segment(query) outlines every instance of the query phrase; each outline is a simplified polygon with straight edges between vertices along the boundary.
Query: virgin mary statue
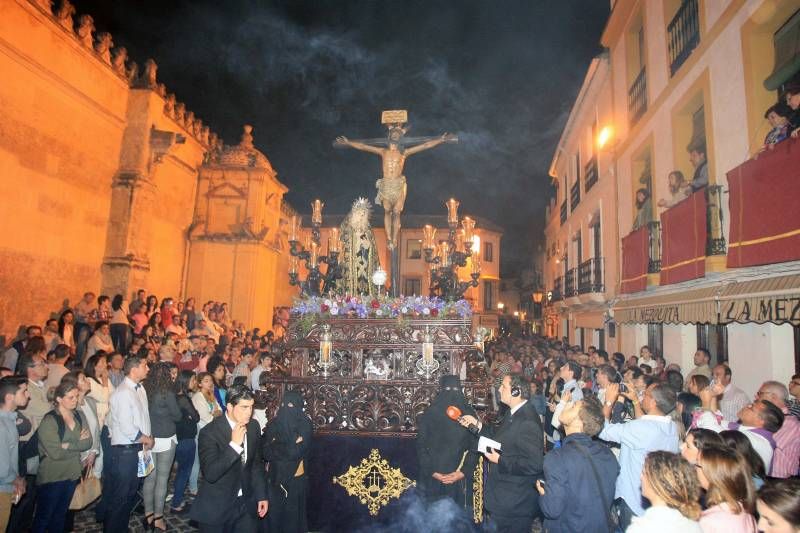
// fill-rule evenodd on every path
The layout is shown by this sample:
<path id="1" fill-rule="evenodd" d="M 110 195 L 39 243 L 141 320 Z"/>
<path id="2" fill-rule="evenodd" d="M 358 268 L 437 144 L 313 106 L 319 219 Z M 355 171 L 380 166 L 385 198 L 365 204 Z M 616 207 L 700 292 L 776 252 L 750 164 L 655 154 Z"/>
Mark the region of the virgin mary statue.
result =
<path id="1" fill-rule="evenodd" d="M 340 227 L 340 236 L 342 240 L 343 256 L 342 260 L 343 276 L 340 286 L 349 295 L 378 295 L 378 287 L 371 282 L 372 275 L 380 266 L 380 260 L 378 254 L 378 248 L 370 225 L 371 205 L 367 199 L 359 198 L 353 204 L 350 212 Z"/>

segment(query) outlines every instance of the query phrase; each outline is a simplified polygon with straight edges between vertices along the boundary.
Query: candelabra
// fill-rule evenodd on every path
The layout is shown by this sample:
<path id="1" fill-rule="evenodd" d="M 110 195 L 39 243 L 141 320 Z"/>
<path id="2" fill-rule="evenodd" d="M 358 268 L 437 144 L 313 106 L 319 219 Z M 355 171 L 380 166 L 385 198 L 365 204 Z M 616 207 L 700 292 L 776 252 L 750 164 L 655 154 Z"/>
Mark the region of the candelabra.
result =
<path id="1" fill-rule="evenodd" d="M 431 265 L 430 272 L 431 281 L 430 286 L 430 294 L 448 300 L 457 300 L 462 298 L 465 291 L 470 287 L 477 287 L 480 274 L 480 263 L 476 253 L 473 257 L 473 233 L 475 226 L 475 221 L 468 217 L 464 217 L 459 228 L 458 208 L 459 202 L 452 198 L 445 203 L 448 210 L 448 222 L 449 230 L 448 239 L 437 245 L 435 240 L 436 228 L 427 224 L 423 229 L 423 247 L 425 261 Z M 471 258 L 472 269 L 469 281 L 460 281 L 458 274 L 458 269 L 466 266 L 468 258 Z"/>
<path id="2" fill-rule="evenodd" d="M 322 209 L 325 204 L 318 199 L 311 203 L 312 211 L 310 234 L 306 236 L 305 245 L 301 245 L 299 241 L 302 229 L 301 219 L 299 215 L 292 216 L 290 227 L 289 238 L 291 261 L 289 272 L 289 281 L 291 286 L 299 286 L 302 294 L 316 296 L 325 293 L 330 293 L 335 289 L 337 280 L 342 278 L 342 268 L 338 261 L 340 248 L 338 227 L 330 230 L 327 255 L 320 255 L 320 230 L 322 223 Z M 300 280 L 299 267 L 299 261 L 303 261 L 308 272 L 305 280 Z M 320 263 L 326 264 L 327 268 L 324 274 L 320 271 Z"/>

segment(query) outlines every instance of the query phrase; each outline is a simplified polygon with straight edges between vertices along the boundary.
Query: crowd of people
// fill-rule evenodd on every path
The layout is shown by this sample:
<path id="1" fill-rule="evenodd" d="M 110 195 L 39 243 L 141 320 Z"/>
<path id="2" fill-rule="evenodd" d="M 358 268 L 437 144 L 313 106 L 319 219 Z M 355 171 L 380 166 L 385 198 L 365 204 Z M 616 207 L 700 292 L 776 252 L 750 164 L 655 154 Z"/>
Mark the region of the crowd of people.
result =
<path id="1" fill-rule="evenodd" d="M 161 301 L 141 290 L 133 302 L 87 293 L 74 309 L 64 309 L 41 327 L 33 324 L 4 352 L 0 374 L 0 531 L 70 531 L 75 511 L 94 501 L 93 514 L 107 532 L 126 531 L 135 505 L 142 500 L 144 529 L 166 531 L 165 512 L 186 513 L 205 531 L 306 531 L 306 463 L 314 433 L 300 394 L 288 390 L 271 421 L 254 393 L 286 371 L 280 338 L 285 324 L 279 315 L 264 336 L 230 319 L 225 304 Z M 739 389 L 730 367 L 698 348 L 692 369 L 682 369 L 644 345 L 636 355 L 611 354 L 591 346 L 586 349 L 542 337 L 505 336 L 486 344 L 485 355 L 498 417 L 483 417 L 465 400 L 458 376 L 443 376 L 439 395 L 418 421 L 419 490 L 427 499 L 458 499 L 480 456 L 487 464 L 483 499 L 486 522 L 496 531 L 529 532 L 537 516 L 550 532 L 671 531 L 800 532 L 800 374 L 787 384 L 767 380 L 752 396 Z M 456 406 L 460 425 L 446 422 Z"/>
<path id="2" fill-rule="evenodd" d="M 228 439 L 252 450 L 248 463 L 258 464 L 262 455 L 279 459 L 284 450 L 262 449 L 260 438 L 249 444 L 235 438 L 236 427 L 246 428 L 252 416 L 254 427 L 247 433 L 257 438 L 268 425 L 263 405 L 254 405 L 254 392 L 265 386 L 270 377 L 284 372 L 282 338 L 288 317 L 277 312 L 270 332 L 246 331 L 241 323 L 231 319 L 226 303 L 208 302 L 198 308 L 191 297 L 184 302 L 158 298 L 141 289 L 130 304 L 120 295 L 111 297 L 87 292 L 74 308 L 62 309 L 41 326 L 29 325 L 2 354 L 0 367 L 0 531 L 71 531 L 75 511 L 95 501 L 94 517 L 109 532 L 127 531 L 132 509 L 142 498 L 145 530 L 166 530 L 165 506 L 173 513 L 192 513 L 186 494 L 200 497 L 210 490 L 212 477 L 204 463 L 219 465 L 220 450 L 204 458 L 203 428 L 227 420 Z M 236 523 L 238 509 L 228 516 L 211 500 L 207 509 L 195 509 L 196 521 L 218 532 L 221 524 Z M 253 514 L 265 516 L 267 486 L 254 481 L 253 487 L 263 486 Z"/>
<path id="3" fill-rule="evenodd" d="M 539 456 L 524 470 L 513 471 L 521 458 L 507 457 L 505 441 L 502 455 L 484 454 L 490 462 L 498 465 L 498 478 L 504 473 L 527 477 L 528 491 L 535 484 L 538 501 L 523 508 L 502 509 L 497 524 L 508 524 L 507 514 L 513 512 L 517 526 L 498 527 L 498 531 L 529 531 L 534 517 L 541 516 L 545 531 L 558 532 L 757 532 L 784 533 L 800 531 L 800 383 L 800 375 L 794 375 L 788 384 L 767 380 L 751 397 L 736 386 L 732 369 L 723 362 L 713 365 L 710 352 L 698 348 L 692 369 L 682 369 L 643 345 L 638 355 L 611 354 L 591 346 L 586 349 L 539 337 L 504 337 L 487 346 L 486 353 L 500 406 L 500 428 L 516 417 L 519 401 L 502 391 L 513 385 L 538 414 L 539 426 L 529 429 L 525 441 L 542 440 L 542 446 L 526 453 Z M 487 511 L 492 519 L 491 496 L 485 496 Z M 470 415 L 461 417 L 471 423 L 479 422 Z"/>

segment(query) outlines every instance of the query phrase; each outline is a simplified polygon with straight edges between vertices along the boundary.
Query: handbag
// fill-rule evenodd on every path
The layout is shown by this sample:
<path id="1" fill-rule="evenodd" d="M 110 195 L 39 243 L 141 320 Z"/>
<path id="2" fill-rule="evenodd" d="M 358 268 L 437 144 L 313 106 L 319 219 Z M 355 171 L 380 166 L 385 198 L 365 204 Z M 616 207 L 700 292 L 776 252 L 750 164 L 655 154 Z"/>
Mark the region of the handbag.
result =
<path id="1" fill-rule="evenodd" d="M 605 492 L 599 473 L 593 460 L 588 450 L 583 446 L 575 442 L 571 442 L 578 452 L 587 459 L 591 467 L 597 485 L 599 489 L 602 500 L 607 501 Z M 619 518 L 615 513 L 611 513 L 610 506 L 604 508 L 608 530 L 611 533 L 615 533 L 621 531 L 619 524 Z"/>
<path id="2" fill-rule="evenodd" d="M 101 482 L 94 474 L 92 464 L 85 469 L 76 488 L 69 506 L 69 510 L 81 510 L 96 500 L 101 496 L 102 488 Z"/>

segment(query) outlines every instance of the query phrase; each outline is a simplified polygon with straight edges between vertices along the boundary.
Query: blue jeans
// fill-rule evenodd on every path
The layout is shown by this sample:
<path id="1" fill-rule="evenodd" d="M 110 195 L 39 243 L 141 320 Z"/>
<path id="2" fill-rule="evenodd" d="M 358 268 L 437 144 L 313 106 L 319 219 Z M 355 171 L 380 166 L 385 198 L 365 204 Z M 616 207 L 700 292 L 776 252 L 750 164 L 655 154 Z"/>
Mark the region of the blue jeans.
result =
<path id="1" fill-rule="evenodd" d="M 39 485 L 37 489 L 38 498 L 32 531 L 34 533 L 43 533 L 47 531 L 54 533 L 63 533 L 66 517 L 78 480 L 64 480 Z"/>
<path id="2" fill-rule="evenodd" d="M 108 533 L 117 533 L 127 531 L 131 512 L 136 502 L 136 496 L 140 481 L 137 476 L 138 464 L 138 452 L 141 448 L 132 447 L 128 448 L 112 446 L 111 451 L 109 468 L 104 473 L 105 482 L 102 493 L 107 494 L 103 532 Z"/>
<path id="3" fill-rule="evenodd" d="M 195 454 L 190 476 L 189 479 L 189 490 L 192 492 L 197 493 L 198 489 L 198 482 L 200 470 L 199 465 L 199 458 L 197 444 L 199 438 L 195 437 Z M 198 432 L 199 435 L 199 429 Z"/>
<path id="4" fill-rule="evenodd" d="M 196 447 L 194 438 L 178 440 L 175 456 L 175 460 L 178 464 L 175 478 L 172 504 L 172 508 L 177 508 L 182 505 L 185 492 L 194 463 Z"/>

